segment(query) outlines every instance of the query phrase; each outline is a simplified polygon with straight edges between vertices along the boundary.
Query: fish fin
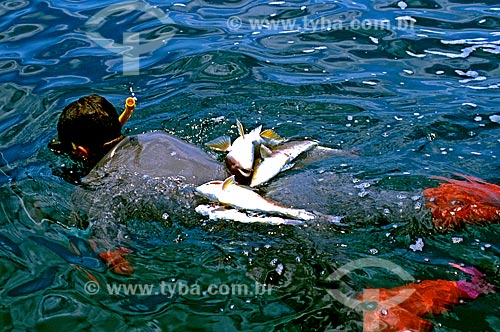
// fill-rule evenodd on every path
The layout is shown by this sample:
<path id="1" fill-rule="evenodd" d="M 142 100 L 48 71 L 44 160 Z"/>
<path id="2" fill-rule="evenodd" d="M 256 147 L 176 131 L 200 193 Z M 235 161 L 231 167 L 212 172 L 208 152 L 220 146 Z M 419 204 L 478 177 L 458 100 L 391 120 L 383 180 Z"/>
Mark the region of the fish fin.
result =
<path id="1" fill-rule="evenodd" d="M 237 121 L 237 126 L 239 134 L 242 138 L 245 138 L 244 129 L 244 128 L 240 121 L 239 120 L 235 120 Z"/>
<path id="2" fill-rule="evenodd" d="M 485 276 L 486 275 L 482 273 L 474 267 L 472 265 L 471 267 L 461 266 L 461 265 L 450 262 L 449 265 L 461 271 L 471 275 L 474 277 L 479 278 L 481 278 Z"/>
<path id="3" fill-rule="evenodd" d="M 270 157 L 272 154 L 272 150 L 266 146 L 262 144 L 260 146 L 260 156 L 264 159 Z"/>
<path id="4" fill-rule="evenodd" d="M 204 144 L 208 147 L 214 150 L 219 151 L 229 151 L 231 146 L 231 140 L 229 136 L 222 136 L 217 138 L 206 143 Z"/>
<path id="5" fill-rule="evenodd" d="M 84 268 L 80 266 L 74 264 L 70 264 L 71 266 L 77 270 L 86 274 L 86 275 L 89 279 L 90 280 L 94 282 L 98 285 L 101 285 L 97 279 L 97 278 Z"/>
<path id="6" fill-rule="evenodd" d="M 236 184 L 235 180 L 235 176 L 234 175 L 230 177 L 229 177 L 223 182 L 222 186 L 222 190 L 226 190 L 228 187 Z"/>
<path id="7" fill-rule="evenodd" d="M 267 129 L 263 131 L 260 134 L 261 137 L 266 139 L 280 141 L 281 141 L 285 140 L 271 129 Z"/>
<path id="8" fill-rule="evenodd" d="M 74 252 L 79 256 L 81 256 L 82 255 L 79 249 L 78 249 L 70 240 L 69 245 Z"/>
<path id="9" fill-rule="evenodd" d="M 252 134 L 257 133 L 259 136 L 262 131 L 262 125 L 259 125 L 259 126 L 252 130 L 251 132 Z"/>
<path id="10" fill-rule="evenodd" d="M 90 240 L 89 238 L 89 243 L 92 250 L 94 251 L 96 250 L 96 246 L 95 241 L 91 238 Z"/>

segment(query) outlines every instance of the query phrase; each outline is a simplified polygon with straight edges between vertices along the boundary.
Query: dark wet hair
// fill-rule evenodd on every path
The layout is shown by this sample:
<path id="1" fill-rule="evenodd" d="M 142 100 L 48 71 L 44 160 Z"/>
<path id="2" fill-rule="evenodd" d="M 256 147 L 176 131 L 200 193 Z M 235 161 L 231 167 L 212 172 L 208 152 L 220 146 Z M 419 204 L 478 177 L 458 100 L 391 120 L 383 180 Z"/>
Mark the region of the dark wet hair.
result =
<path id="1" fill-rule="evenodd" d="M 111 103 L 104 98 L 96 94 L 92 94 L 81 98 L 66 106 L 61 114 L 57 125 L 58 136 L 62 149 L 70 151 L 73 145 L 86 147 L 92 150 L 96 153 L 102 152 L 104 145 L 109 142 L 121 136 L 121 126 L 117 112 Z"/>

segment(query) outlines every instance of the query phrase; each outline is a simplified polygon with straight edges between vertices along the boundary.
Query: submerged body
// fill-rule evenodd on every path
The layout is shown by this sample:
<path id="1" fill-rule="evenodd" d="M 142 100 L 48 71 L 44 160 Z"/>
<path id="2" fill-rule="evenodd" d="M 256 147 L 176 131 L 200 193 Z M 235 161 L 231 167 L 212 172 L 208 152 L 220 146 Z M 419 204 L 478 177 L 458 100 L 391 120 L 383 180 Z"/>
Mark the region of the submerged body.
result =
<path id="1" fill-rule="evenodd" d="M 157 222 L 166 223 L 193 212 L 201 200 L 194 192 L 195 186 L 215 178 L 225 178 L 227 173 L 224 167 L 199 148 L 172 136 L 159 132 L 153 132 L 125 138 L 106 155 L 82 181 L 83 186 L 76 191 L 73 199 L 80 210 L 77 216 L 85 215 L 97 252 L 107 251 L 124 246 L 129 231 L 124 224 L 132 219 L 138 222 L 151 223 Z"/>
<path id="2" fill-rule="evenodd" d="M 131 230 L 140 232 L 152 227 L 159 222 L 164 223 L 190 212 L 197 204 L 198 199 L 194 194 L 194 187 L 214 178 L 222 178 L 226 176 L 225 168 L 198 148 L 175 137 L 159 132 L 126 137 L 122 133 L 122 128 L 134 110 L 136 101 L 131 90 L 133 97 L 127 98 L 124 111 L 119 117 L 113 105 L 103 97 L 96 94 L 81 97 L 66 106 L 59 117 L 57 125 L 57 136 L 52 139 L 47 147 L 56 154 L 64 154 L 83 165 L 75 172 L 79 181 L 81 172 L 91 172 L 79 182 L 83 185 L 77 188 L 73 198 L 75 208 L 67 224 L 90 229 L 91 243 L 100 258 L 109 263 L 115 272 L 122 274 L 130 274 L 133 270 L 124 256 L 130 252 L 126 247 L 114 251 L 130 238 L 127 233 Z M 139 227 L 128 227 L 133 223 L 144 221 Z"/>
<path id="3" fill-rule="evenodd" d="M 87 183 L 100 179 L 105 172 L 136 172 L 138 176 L 161 177 L 167 177 L 176 178 L 187 184 L 198 185 L 218 177 L 228 175 L 220 164 L 199 148 L 180 139 L 162 132 L 153 132 L 124 138 L 121 142 L 116 145 L 94 168 L 90 174 L 83 181 Z"/>

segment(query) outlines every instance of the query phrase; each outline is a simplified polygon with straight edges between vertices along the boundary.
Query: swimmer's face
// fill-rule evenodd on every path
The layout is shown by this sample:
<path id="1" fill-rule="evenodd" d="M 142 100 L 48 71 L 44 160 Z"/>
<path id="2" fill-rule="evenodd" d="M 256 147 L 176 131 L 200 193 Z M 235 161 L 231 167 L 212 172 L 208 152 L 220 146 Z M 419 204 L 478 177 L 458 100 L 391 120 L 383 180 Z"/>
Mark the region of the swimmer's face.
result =
<path id="1" fill-rule="evenodd" d="M 54 154 L 59 155 L 67 155 L 73 160 L 79 162 L 84 162 L 88 161 L 90 156 L 89 151 L 85 148 L 81 146 L 77 146 L 74 144 L 69 147 L 64 146 L 56 137 L 49 143 L 48 147 Z"/>

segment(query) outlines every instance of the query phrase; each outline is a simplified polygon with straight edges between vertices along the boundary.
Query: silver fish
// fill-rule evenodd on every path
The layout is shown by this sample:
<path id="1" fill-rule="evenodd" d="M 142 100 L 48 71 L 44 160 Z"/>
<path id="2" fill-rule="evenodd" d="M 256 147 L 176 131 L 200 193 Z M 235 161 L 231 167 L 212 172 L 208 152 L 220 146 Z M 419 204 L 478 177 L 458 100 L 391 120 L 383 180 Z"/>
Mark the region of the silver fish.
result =
<path id="1" fill-rule="evenodd" d="M 280 225 L 284 224 L 289 225 L 298 225 L 303 224 L 303 221 L 291 219 L 287 219 L 280 217 L 276 216 L 256 215 L 249 215 L 248 213 L 244 212 L 234 209 L 218 205 L 205 205 L 203 204 L 196 207 L 195 211 L 200 214 L 206 216 L 211 220 L 218 220 L 222 219 L 235 221 L 243 223 L 262 223 L 274 225 Z"/>
<path id="2" fill-rule="evenodd" d="M 252 190 L 236 183 L 233 175 L 224 181 L 211 181 L 197 187 L 196 191 L 200 194 L 212 200 L 243 210 L 254 211 L 277 215 L 306 221 L 315 219 L 317 216 L 312 213 L 302 209 L 289 208 L 278 204 L 278 203 L 268 200 Z"/>
<path id="3" fill-rule="evenodd" d="M 261 145 L 260 150 L 261 160 L 254 169 L 250 185 L 252 187 L 258 186 L 266 182 L 283 170 L 294 160 L 301 154 L 310 150 L 318 146 L 318 143 L 313 141 L 290 141 L 272 151 L 264 145 Z"/>
<path id="4" fill-rule="evenodd" d="M 244 128 L 240 121 L 237 120 L 237 124 L 239 136 L 231 145 L 231 138 L 228 136 L 222 136 L 205 144 L 212 149 L 219 151 L 223 151 L 228 152 L 225 160 L 227 168 L 231 174 L 235 176 L 238 183 L 248 184 L 253 171 L 253 166 L 255 158 L 256 149 L 265 141 L 279 141 L 283 139 L 270 129 L 262 131 L 262 126 L 257 127 L 247 134 L 244 133 Z"/>

